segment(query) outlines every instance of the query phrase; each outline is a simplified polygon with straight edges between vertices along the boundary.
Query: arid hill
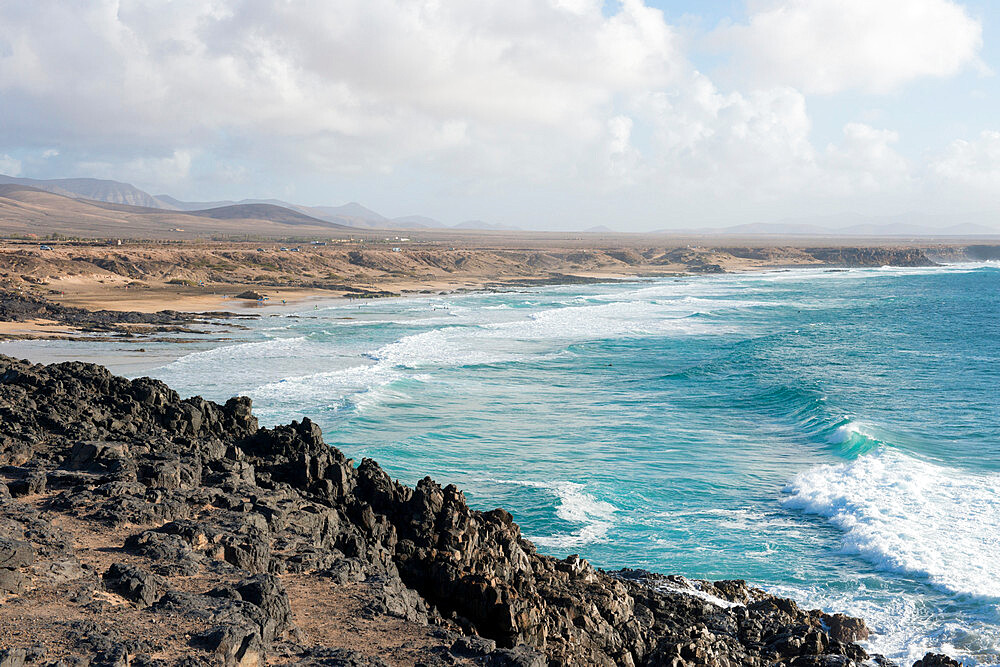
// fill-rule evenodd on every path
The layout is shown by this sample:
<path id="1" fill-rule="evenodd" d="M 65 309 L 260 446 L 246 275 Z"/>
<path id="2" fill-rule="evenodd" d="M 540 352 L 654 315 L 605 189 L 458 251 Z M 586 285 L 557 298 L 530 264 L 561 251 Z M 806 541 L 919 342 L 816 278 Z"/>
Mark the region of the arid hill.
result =
<path id="1" fill-rule="evenodd" d="M 77 237 L 113 238 L 180 239 L 213 236 L 254 236 L 280 238 L 295 236 L 329 237 L 332 232 L 343 231 L 346 227 L 314 218 L 299 212 L 272 205 L 239 205 L 201 211 L 175 211 L 73 198 L 19 184 L 0 185 L 0 236 L 33 235 L 43 237 L 55 234 Z"/>
<path id="2" fill-rule="evenodd" d="M 327 227 L 333 229 L 345 229 L 346 226 L 325 221 L 294 210 L 271 204 L 257 203 L 259 204 L 238 204 L 188 212 L 189 215 L 218 220 L 256 220 L 273 222 L 285 225 L 320 227 Z"/>

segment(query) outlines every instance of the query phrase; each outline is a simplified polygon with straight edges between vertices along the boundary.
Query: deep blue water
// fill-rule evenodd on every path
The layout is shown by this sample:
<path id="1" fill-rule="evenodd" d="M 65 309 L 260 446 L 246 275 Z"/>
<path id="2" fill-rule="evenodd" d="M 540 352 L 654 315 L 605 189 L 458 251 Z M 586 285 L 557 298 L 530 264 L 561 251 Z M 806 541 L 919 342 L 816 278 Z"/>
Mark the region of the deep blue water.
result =
<path id="1" fill-rule="evenodd" d="M 864 616 L 876 632 L 869 647 L 901 660 L 917 658 L 930 648 L 960 655 L 970 664 L 1000 664 L 1000 269 L 986 264 L 927 269 L 811 270 L 644 281 L 624 284 L 543 288 L 515 292 L 339 304 L 261 319 L 248 342 L 198 351 L 148 372 L 182 391 L 220 400 L 237 392 L 251 395 L 264 424 L 309 416 L 323 426 L 327 441 L 356 457 L 373 457 L 405 483 L 427 476 L 460 485 L 476 508 L 506 507 L 540 548 L 555 555 L 580 553 L 601 567 L 638 566 L 700 578 L 743 578 L 809 605 Z"/>

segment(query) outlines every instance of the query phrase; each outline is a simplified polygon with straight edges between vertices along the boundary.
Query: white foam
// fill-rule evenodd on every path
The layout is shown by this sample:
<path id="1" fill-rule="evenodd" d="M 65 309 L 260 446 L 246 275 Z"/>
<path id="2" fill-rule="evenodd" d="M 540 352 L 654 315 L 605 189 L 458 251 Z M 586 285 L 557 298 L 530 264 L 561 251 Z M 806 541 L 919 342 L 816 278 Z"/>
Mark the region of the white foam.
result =
<path id="1" fill-rule="evenodd" d="M 832 444 L 842 444 L 848 442 L 852 437 L 861 436 L 872 438 L 876 437 L 870 432 L 871 430 L 865 423 L 854 421 L 850 421 L 841 425 L 828 437 L 828 441 Z"/>
<path id="2" fill-rule="evenodd" d="M 400 378 L 401 374 L 383 365 L 370 364 L 356 366 L 304 376 L 280 380 L 259 386 L 250 392 L 250 397 L 263 404 L 288 403 L 299 403 L 317 397 L 332 398 L 367 390 L 374 387 L 388 384 Z"/>
<path id="3" fill-rule="evenodd" d="M 484 336 L 484 330 L 479 327 L 447 327 L 404 337 L 369 353 L 381 366 L 394 367 L 414 367 L 424 365 L 457 366 L 497 363 L 522 359 L 524 355 L 515 352 L 498 349 L 496 345 L 484 345 L 482 339 L 490 336 Z"/>
<path id="4" fill-rule="evenodd" d="M 172 362 L 169 366 L 177 368 L 195 365 L 200 366 L 206 363 L 223 363 L 239 361 L 255 361 L 272 357 L 276 355 L 286 355 L 300 351 L 307 339 L 306 335 L 286 338 L 277 338 L 261 341 L 222 346 L 188 354 Z"/>
<path id="5" fill-rule="evenodd" d="M 275 379 L 301 365 L 316 354 L 316 349 L 307 336 L 275 338 L 253 342 L 225 345 L 188 354 L 157 368 L 151 369 L 148 374 L 166 382 L 179 391 L 208 392 L 219 390 L 235 393 L 244 393 L 261 382 Z"/>
<path id="6" fill-rule="evenodd" d="M 972 474 L 922 461 L 889 448 L 883 448 L 848 463 L 818 466 L 799 474 L 784 490 L 790 495 L 784 500 L 785 506 L 824 517 L 844 532 L 843 550 L 856 554 L 883 570 L 909 575 L 952 593 L 1000 599 L 1000 512 L 1000 475 Z"/>
<path id="7" fill-rule="evenodd" d="M 654 588 L 662 592 L 688 595 L 702 600 L 718 607 L 726 609 L 745 606 L 743 604 L 726 600 L 701 590 L 699 583 L 687 579 L 679 576 L 675 576 L 670 580 L 665 580 L 658 583 Z"/>
<path id="8" fill-rule="evenodd" d="M 869 652 L 883 655 L 900 665 L 911 665 L 929 652 L 944 653 L 968 665 L 977 665 L 981 667 L 998 667 L 1000 634 L 992 618 L 979 619 L 941 613 L 919 596 L 905 594 L 885 595 L 883 591 L 868 590 L 864 581 L 844 582 L 851 584 L 840 590 L 802 587 L 790 585 L 767 585 L 768 593 L 793 599 L 806 608 L 818 608 L 864 619 L 873 634 L 861 643 Z"/>
<path id="9" fill-rule="evenodd" d="M 580 524 L 579 528 L 571 533 L 543 536 L 526 536 L 538 545 L 560 549 L 575 548 L 583 545 L 606 541 L 608 532 L 614 524 L 614 516 L 617 511 L 615 506 L 607 502 L 599 500 L 589 493 L 585 492 L 583 484 L 565 481 L 548 483 L 531 481 L 511 480 L 494 480 L 498 483 L 515 485 L 538 489 L 551 493 L 557 497 L 556 516 L 567 522 Z"/>
<path id="10" fill-rule="evenodd" d="M 497 363 L 522 360 L 527 356 L 519 351 L 524 343 L 542 343 L 556 341 L 574 341 L 648 334 L 674 335 L 715 335 L 733 333 L 736 329 L 683 317 L 696 311 L 686 305 L 679 315 L 676 310 L 656 303 L 635 301 L 617 301 L 605 304 L 554 308 L 530 313 L 527 318 L 510 321 L 486 323 L 476 326 L 462 326 L 446 327 L 405 337 L 368 354 L 379 362 L 397 366 L 443 365 L 448 366 Z"/>

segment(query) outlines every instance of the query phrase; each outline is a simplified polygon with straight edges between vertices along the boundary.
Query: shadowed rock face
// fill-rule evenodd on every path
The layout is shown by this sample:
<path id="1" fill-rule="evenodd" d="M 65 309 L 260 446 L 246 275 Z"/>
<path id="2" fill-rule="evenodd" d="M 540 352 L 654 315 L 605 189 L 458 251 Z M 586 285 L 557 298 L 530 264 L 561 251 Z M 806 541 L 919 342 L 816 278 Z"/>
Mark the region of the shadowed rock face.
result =
<path id="1" fill-rule="evenodd" d="M 832 248 L 807 248 L 805 252 L 826 264 L 851 267 L 877 267 L 881 266 L 922 267 L 934 266 L 937 264 L 929 259 L 923 250 L 916 248 L 850 247 L 836 247 Z"/>
<path id="2" fill-rule="evenodd" d="M 427 654 L 425 664 L 817 666 L 856 665 L 869 657 L 856 643 L 869 633 L 861 620 L 804 609 L 739 581 L 701 582 L 631 570 L 603 572 L 576 556 L 561 560 L 538 554 L 506 510 L 470 510 L 461 491 L 424 478 L 413 489 L 394 481 L 371 459 L 357 465 L 323 442 L 319 427 L 307 419 L 271 429 L 259 428 L 248 398 L 233 398 L 223 406 L 197 397 L 184 400 L 158 380 L 117 378 L 101 367 L 80 362 L 41 366 L 0 356 L 0 527 L 9 527 L 0 541 L 0 589 L 7 571 L 11 594 L 31 586 L 24 579 L 36 557 L 73 561 L 72 542 L 51 522 L 62 514 L 105 527 L 115 551 L 133 560 L 115 563 L 85 585 L 123 599 L 139 613 L 194 624 L 180 650 L 189 664 L 261 664 L 269 654 L 297 664 L 380 664 L 351 652 L 354 647 L 316 645 L 298 630 L 283 578 L 306 575 L 316 588 L 364 584 L 371 595 L 365 617 L 388 616 L 440 627 L 441 646 Z M 116 640 L 112 631 L 103 645 L 77 643 L 77 650 L 113 663 L 115 655 L 132 655 L 134 664 L 154 664 L 137 640 Z M 195 593 L 179 588 L 184 577 L 200 577 L 216 583 Z M 34 648 L 6 644 L 11 665 Z M 949 664 L 929 655 L 924 664 Z"/>
<path id="3" fill-rule="evenodd" d="M 966 258 L 976 261 L 993 261 L 1000 260 L 1000 246 L 996 245 L 971 245 L 966 248 L 964 253 Z"/>

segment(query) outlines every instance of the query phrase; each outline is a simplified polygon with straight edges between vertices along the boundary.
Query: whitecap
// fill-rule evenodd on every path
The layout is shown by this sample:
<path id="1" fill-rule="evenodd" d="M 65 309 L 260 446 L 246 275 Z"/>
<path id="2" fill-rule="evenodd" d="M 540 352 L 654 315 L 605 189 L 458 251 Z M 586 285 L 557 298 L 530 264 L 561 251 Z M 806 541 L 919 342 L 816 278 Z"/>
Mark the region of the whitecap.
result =
<path id="1" fill-rule="evenodd" d="M 525 537 L 539 545 L 559 549 L 567 549 L 593 543 L 606 541 L 608 532 L 614 524 L 614 517 L 618 509 L 610 503 L 598 499 L 590 493 L 584 491 L 585 485 L 569 481 L 545 482 L 514 480 L 490 480 L 496 483 L 514 485 L 538 489 L 552 494 L 559 500 L 554 512 L 558 518 L 571 523 L 580 524 L 579 528 L 569 533 L 549 535 L 533 535 Z"/>
<path id="2" fill-rule="evenodd" d="M 913 577 L 954 594 L 1000 599 L 1000 526 L 1000 475 L 969 473 L 919 460 L 887 446 L 851 462 L 813 467 L 797 475 L 786 487 L 784 506 L 826 518 L 844 533 L 843 551 L 860 556 L 880 569 Z"/>
<path id="3" fill-rule="evenodd" d="M 207 362 L 215 364 L 225 364 L 238 361 L 256 361 L 279 354 L 285 355 L 299 352 L 307 339 L 306 335 L 297 337 L 275 338 L 262 341 L 249 342 L 220 346 L 188 354 L 177 359 L 163 368 L 176 368 L 193 365 L 201 365 Z"/>
<path id="4" fill-rule="evenodd" d="M 840 425 L 828 436 L 827 440 L 832 444 L 843 444 L 858 436 L 870 438 L 875 438 L 870 429 L 867 425 L 861 422 L 853 421 L 848 421 Z"/>

